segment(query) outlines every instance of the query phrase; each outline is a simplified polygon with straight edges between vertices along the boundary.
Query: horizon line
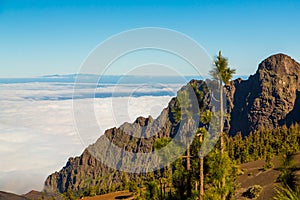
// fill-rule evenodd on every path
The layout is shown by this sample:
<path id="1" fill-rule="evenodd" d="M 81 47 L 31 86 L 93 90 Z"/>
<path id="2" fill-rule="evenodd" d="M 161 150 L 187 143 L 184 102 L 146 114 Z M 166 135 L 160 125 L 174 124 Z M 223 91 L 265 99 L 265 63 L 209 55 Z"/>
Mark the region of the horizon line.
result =
<path id="1" fill-rule="evenodd" d="M 75 78 L 78 76 L 96 76 L 100 77 L 100 75 L 96 74 L 92 74 L 86 73 L 88 74 L 83 73 L 83 74 L 70 73 L 68 74 L 49 74 L 41 75 L 23 76 L 0 76 L 0 79 L 22 79 L 41 78 L 54 78 L 52 79 L 59 78 Z M 167 77 L 171 78 L 180 77 L 199 77 L 206 78 L 210 77 L 210 75 L 206 75 L 200 76 L 195 74 L 178 76 L 176 75 L 145 75 L 125 75 L 109 74 L 105 74 L 107 75 L 102 75 L 102 77 L 158 77 L 156 78 L 163 77 Z M 237 74 L 232 76 L 235 78 L 244 77 L 248 77 L 252 75 L 253 74 Z"/>

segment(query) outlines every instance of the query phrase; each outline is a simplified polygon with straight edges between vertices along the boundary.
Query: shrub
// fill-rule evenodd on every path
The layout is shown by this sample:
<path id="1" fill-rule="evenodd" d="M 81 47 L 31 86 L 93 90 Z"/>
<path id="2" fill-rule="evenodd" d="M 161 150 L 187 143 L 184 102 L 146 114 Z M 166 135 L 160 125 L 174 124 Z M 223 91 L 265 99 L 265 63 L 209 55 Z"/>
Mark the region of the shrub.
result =
<path id="1" fill-rule="evenodd" d="M 264 170 L 266 171 L 267 170 L 274 167 L 274 164 L 272 162 L 272 155 L 269 153 L 267 153 L 265 161 L 266 162 L 264 166 Z"/>
<path id="2" fill-rule="evenodd" d="M 243 196 L 251 199 L 256 198 L 257 198 L 262 190 L 262 187 L 259 185 L 255 185 L 250 187 L 249 187 L 246 192 L 243 193 Z"/>
<path id="3" fill-rule="evenodd" d="M 137 192 L 138 186 L 137 188 L 137 183 L 133 181 L 132 180 L 129 184 L 129 191 L 131 192 L 135 192 L 133 193 Z"/>

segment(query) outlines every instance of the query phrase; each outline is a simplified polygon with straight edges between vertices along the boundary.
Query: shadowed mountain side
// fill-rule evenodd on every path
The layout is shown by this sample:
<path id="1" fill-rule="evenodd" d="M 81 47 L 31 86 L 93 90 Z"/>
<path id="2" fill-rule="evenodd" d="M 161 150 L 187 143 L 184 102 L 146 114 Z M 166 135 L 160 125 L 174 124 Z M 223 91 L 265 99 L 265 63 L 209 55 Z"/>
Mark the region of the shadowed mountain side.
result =
<path id="1" fill-rule="evenodd" d="M 300 123 L 300 91 L 297 90 L 296 95 L 296 99 L 295 101 L 293 110 L 287 114 L 286 118 L 280 121 L 280 125 L 285 125 L 290 126 L 294 123 Z"/>
<path id="2" fill-rule="evenodd" d="M 261 62 L 256 73 L 247 80 L 238 79 L 231 82 L 230 86 L 226 87 L 229 106 L 228 110 L 230 114 L 230 135 L 234 135 L 238 132 L 241 132 L 244 136 L 256 130 L 261 127 L 267 127 L 271 129 L 284 124 L 280 122 L 285 119 L 290 112 L 294 109 L 296 100 L 297 91 L 300 91 L 300 82 L 299 78 L 300 74 L 300 64 L 287 55 L 281 54 L 276 54 Z M 293 112 L 293 116 L 299 116 L 300 110 L 298 109 Z M 290 124 L 294 122 L 294 119 L 290 117 L 285 123 Z"/>

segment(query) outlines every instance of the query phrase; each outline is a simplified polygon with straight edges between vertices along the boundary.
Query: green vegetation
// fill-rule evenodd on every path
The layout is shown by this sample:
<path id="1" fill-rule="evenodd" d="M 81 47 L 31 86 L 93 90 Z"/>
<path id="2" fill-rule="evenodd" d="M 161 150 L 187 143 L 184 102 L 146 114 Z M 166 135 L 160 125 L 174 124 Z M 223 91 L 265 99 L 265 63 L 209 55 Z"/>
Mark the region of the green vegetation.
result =
<path id="1" fill-rule="evenodd" d="M 232 198 L 234 194 L 235 186 L 234 182 L 236 178 L 237 174 L 237 168 L 234 163 L 229 157 L 226 151 L 225 150 L 222 154 L 217 148 L 216 150 L 212 152 L 208 155 L 207 164 L 208 168 L 207 179 L 206 183 L 207 183 L 209 187 L 205 195 L 207 200 L 208 199 L 223 199 L 223 198 L 227 199 L 231 199 Z"/>
<path id="2" fill-rule="evenodd" d="M 281 162 L 280 169 L 281 173 L 279 177 L 278 176 L 278 181 L 282 183 L 282 186 L 276 188 L 276 195 L 273 200 L 300 200 L 300 192 L 299 188 L 296 187 L 295 178 L 294 174 L 292 173 L 295 171 L 295 167 L 293 161 L 293 152 L 289 151 L 288 151 L 281 153 Z"/>
<path id="3" fill-rule="evenodd" d="M 285 186 L 283 187 L 279 187 L 276 191 L 276 196 L 272 199 L 277 200 L 300 200 L 300 193 L 299 189 L 294 189 L 296 190 L 291 189 L 289 186 Z"/>
<path id="4" fill-rule="evenodd" d="M 292 158 L 293 152 L 300 151 L 300 126 L 296 124 L 289 128 L 285 127 L 277 128 L 273 130 L 263 129 L 257 131 L 244 138 L 239 134 L 233 137 L 225 136 L 226 146 L 223 154 L 221 154 L 220 149 L 217 145 L 203 160 L 204 171 L 203 171 L 205 191 L 202 199 L 222 199 L 222 196 L 226 196 L 226 199 L 232 199 L 236 188 L 234 182 L 236 178 L 238 170 L 235 163 L 243 163 L 260 159 L 270 160 L 274 156 L 281 156 L 281 164 L 280 168 L 281 174 L 278 178 L 278 181 L 282 182 L 283 186 L 277 189 L 277 195 L 274 200 L 283 199 L 299 199 L 299 192 L 294 187 L 293 178 L 292 174 L 293 170 L 293 165 Z M 188 172 L 186 166 L 186 158 L 180 158 L 166 167 L 159 171 L 148 173 L 137 177 L 130 174 L 124 174 L 123 183 L 122 187 L 108 188 L 100 191 L 97 187 L 87 188 L 84 196 L 94 195 L 95 190 L 97 195 L 120 190 L 127 189 L 133 192 L 138 199 L 156 199 L 160 200 L 199 199 L 200 193 L 200 177 L 201 159 L 198 155 L 202 141 L 196 136 L 191 145 L 190 151 L 191 161 L 191 171 Z M 162 138 L 155 141 L 154 148 L 162 148 L 171 141 L 169 138 Z M 81 195 L 75 194 L 70 190 L 63 196 L 67 199 L 76 199 L 75 196 L 79 197 Z M 191 194 L 189 198 L 187 195 L 187 177 L 190 172 Z M 255 196 L 259 194 L 257 187 L 248 190 L 248 196 Z M 201 128 L 200 128 L 197 133 L 209 134 Z M 225 176 L 225 185 L 220 184 Z"/>
<path id="5" fill-rule="evenodd" d="M 233 137 L 227 137 L 227 148 L 229 153 L 229 157 L 234 160 L 239 164 L 257 160 L 262 159 L 266 159 L 266 157 L 278 156 L 285 152 L 293 153 L 300 150 L 300 127 L 297 123 L 289 128 L 285 126 L 276 128 L 272 130 L 265 128 L 259 130 L 254 132 L 243 138 L 240 133 Z"/>
<path id="6" fill-rule="evenodd" d="M 76 200 L 77 199 L 72 190 L 68 190 L 67 192 L 63 194 L 63 198 L 66 200 Z"/>
<path id="7" fill-rule="evenodd" d="M 257 198 L 262 190 L 262 187 L 259 185 L 255 185 L 247 189 L 247 191 L 243 193 L 243 196 L 246 197 L 250 199 Z"/>
<path id="8" fill-rule="evenodd" d="M 269 152 L 268 151 L 265 159 L 264 171 L 265 170 L 267 170 L 274 167 L 274 163 L 273 165 L 272 160 L 273 155 Z"/>

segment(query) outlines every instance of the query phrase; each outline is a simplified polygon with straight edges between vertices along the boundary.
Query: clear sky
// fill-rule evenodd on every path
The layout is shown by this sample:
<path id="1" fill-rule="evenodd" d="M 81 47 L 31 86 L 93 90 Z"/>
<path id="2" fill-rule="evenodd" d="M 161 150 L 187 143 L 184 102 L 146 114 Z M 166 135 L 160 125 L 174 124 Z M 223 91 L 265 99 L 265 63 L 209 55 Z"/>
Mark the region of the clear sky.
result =
<path id="1" fill-rule="evenodd" d="M 62 0 L 0 0 L 0 77 L 11 77 L 34 76 L 49 74 L 61 74 L 76 73 L 89 52 L 105 39 L 122 31 L 135 28 L 148 27 L 160 27 L 172 29 L 183 33 L 193 38 L 204 47 L 212 57 L 221 49 L 224 55 L 229 58 L 230 65 L 237 68 L 237 73 L 241 75 L 253 74 L 256 70 L 258 63 L 269 55 L 280 52 L 285 53 L 300 61 L 299 37 L 300 29 L 300 1 L 294 0 L 245 1 L 205 0 L 172 0 L 168 1 L 160 0 Z"/>

